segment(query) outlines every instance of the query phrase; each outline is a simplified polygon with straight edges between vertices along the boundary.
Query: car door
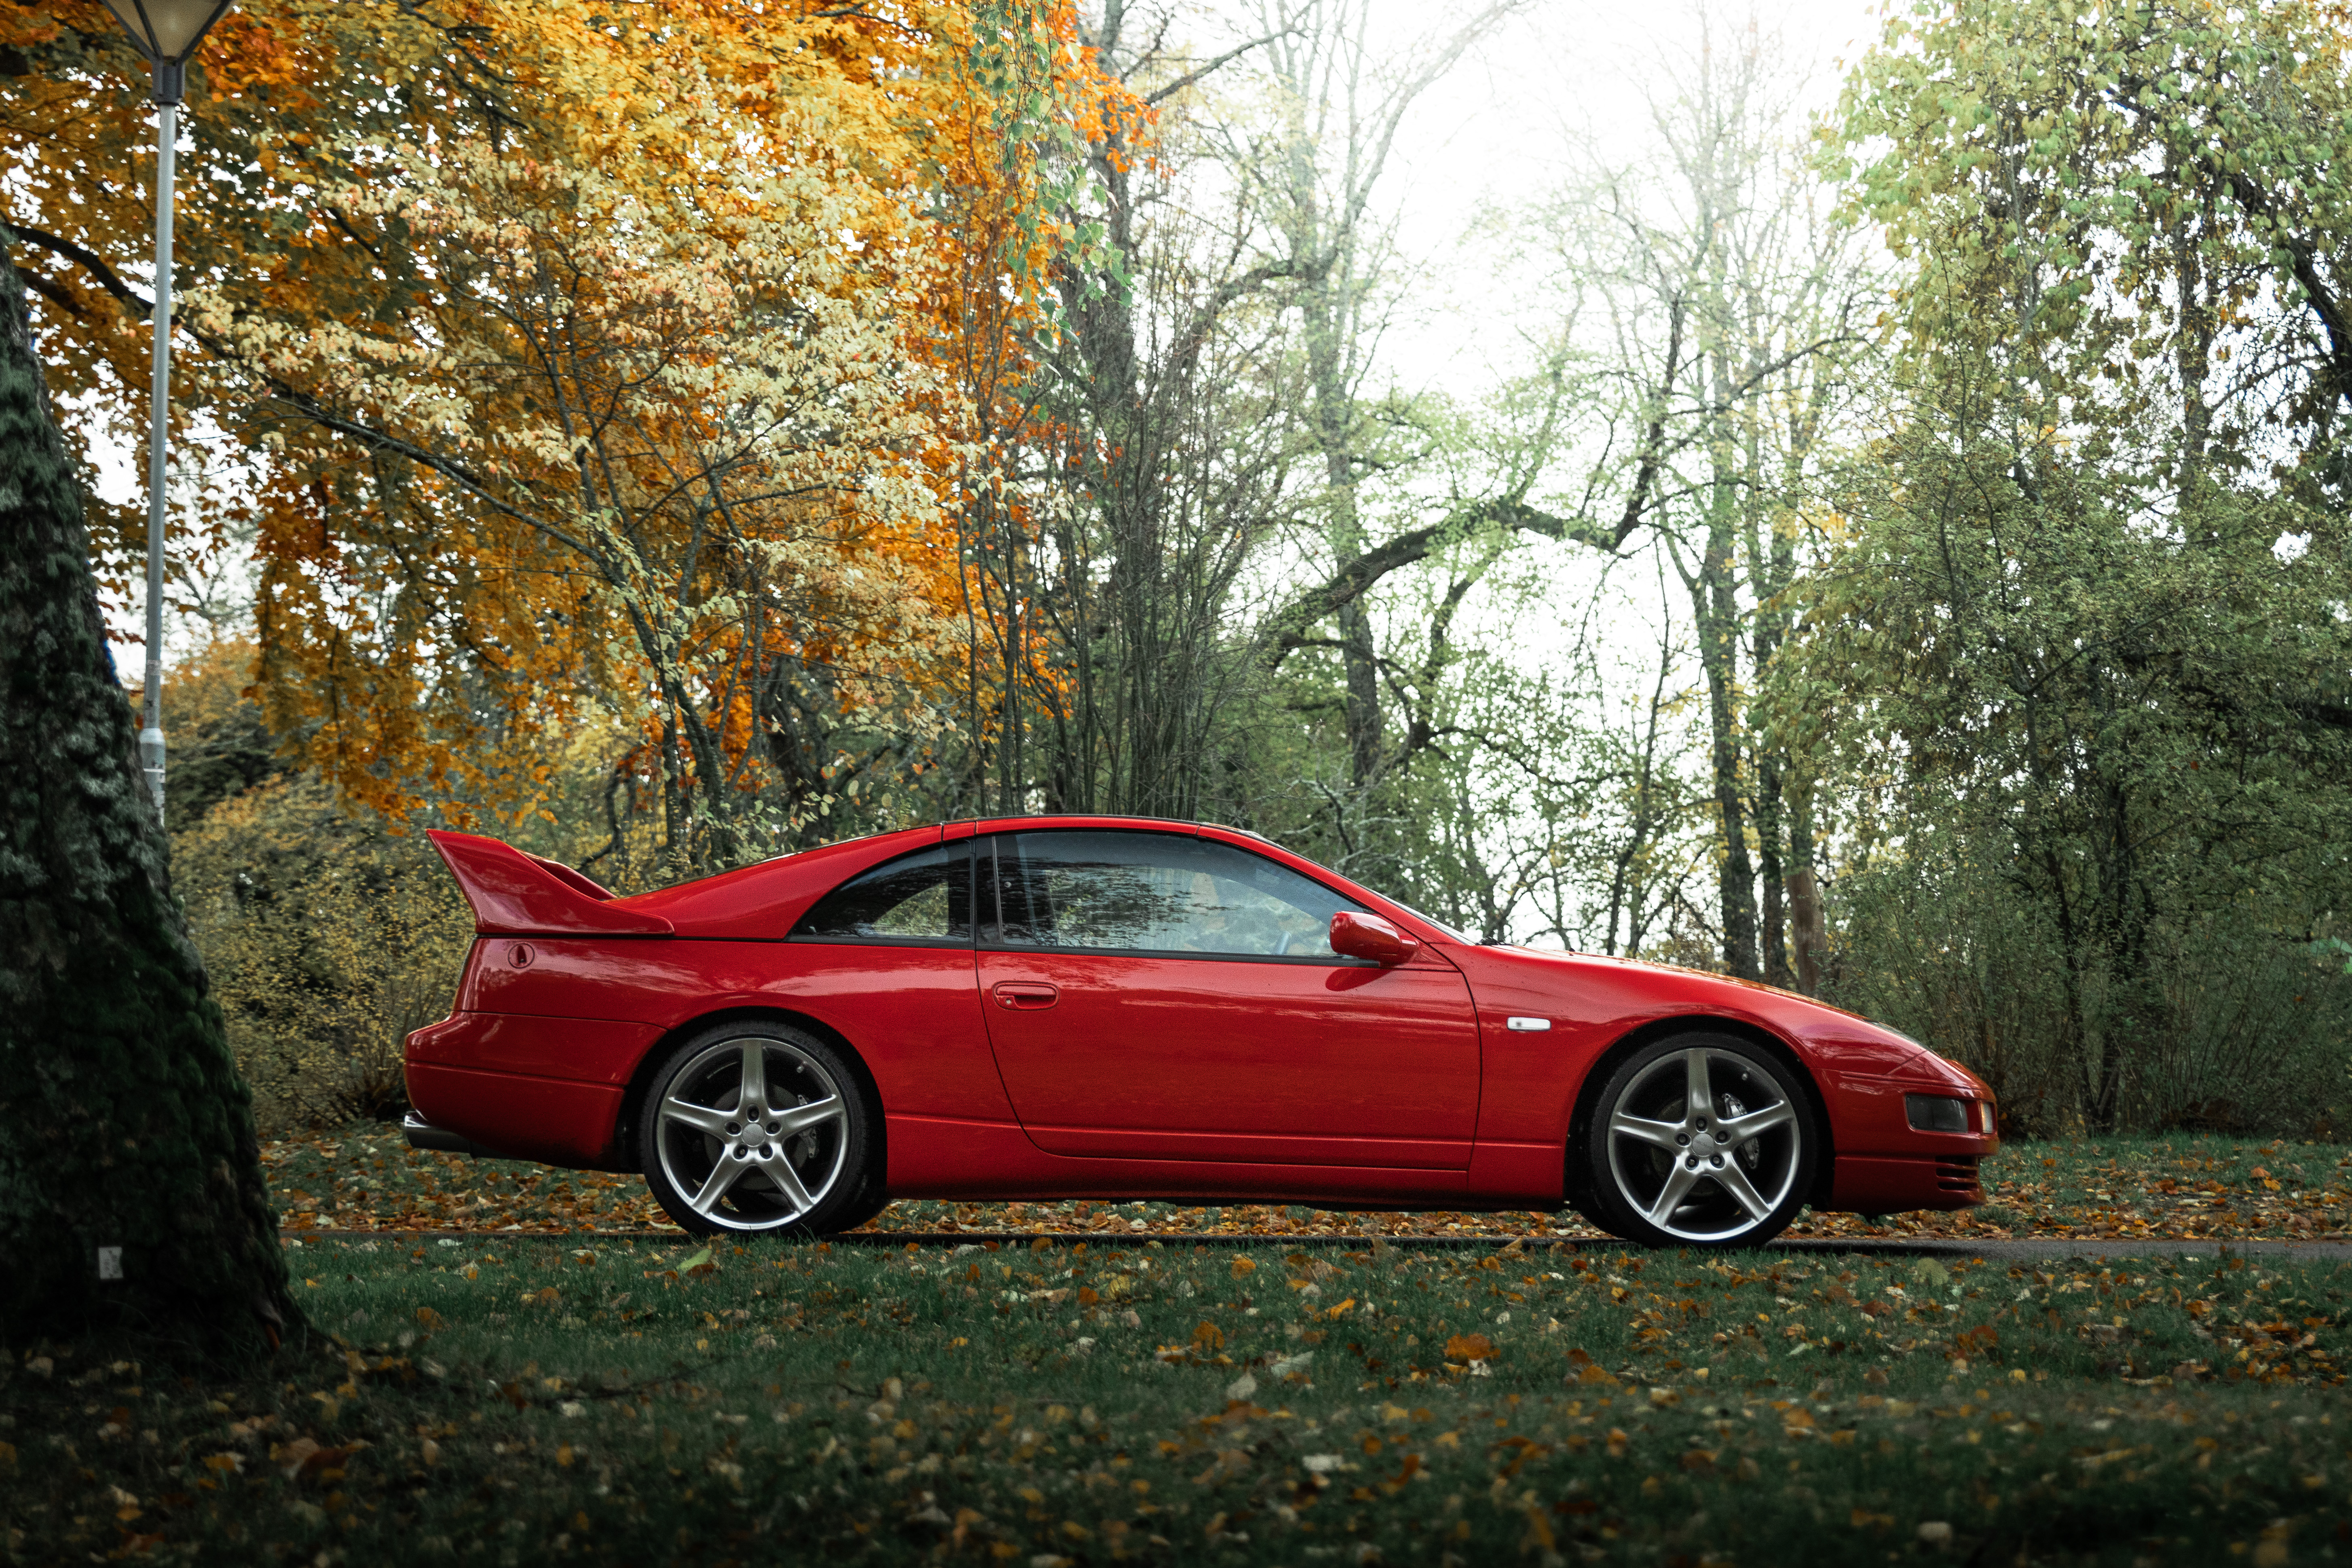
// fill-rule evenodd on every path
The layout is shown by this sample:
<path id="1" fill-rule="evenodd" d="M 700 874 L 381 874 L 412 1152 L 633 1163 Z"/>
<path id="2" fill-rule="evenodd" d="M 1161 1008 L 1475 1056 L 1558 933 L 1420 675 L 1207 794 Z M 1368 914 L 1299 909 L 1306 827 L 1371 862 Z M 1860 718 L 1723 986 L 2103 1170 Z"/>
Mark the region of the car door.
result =
<path id="1" fill-rule="evenodd" d="M 1008 833 L 978 842 L 982 896 L 979 982 L 992 1043 L 1017 1117 L 1040 1148 L 1065 1155 L 1441 1169 L 1467 1167 L 1478 1108 L 1478 1045 L 1471 1000 L 1462 974 L 1425 947 L 1413 962 L 1390 969 L 1333 953 L 1328 941 L 1331 913 L 1361 906 L 1270 858 L 1185 832 L 1086 829 Z"/>

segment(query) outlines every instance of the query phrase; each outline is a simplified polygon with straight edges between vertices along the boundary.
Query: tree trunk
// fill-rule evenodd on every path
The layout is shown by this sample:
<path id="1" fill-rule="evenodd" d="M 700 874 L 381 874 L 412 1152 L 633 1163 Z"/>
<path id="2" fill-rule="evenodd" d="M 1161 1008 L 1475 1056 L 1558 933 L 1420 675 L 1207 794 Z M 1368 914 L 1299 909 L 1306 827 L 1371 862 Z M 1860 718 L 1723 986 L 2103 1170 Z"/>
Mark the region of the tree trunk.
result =
<path id="1" fill-rule="evenodd" d="M 1799 866 L 1789 872 L 1787 879 L 1788 901 L 1793 931 L 1794 965 L 1798 988 L 1808 995 L 1819 995 L 1822 964 L 1826 948 L 1825 926 L 1816 875 L 1811 866 Z"/>
<path id="2" fill-rule="evenodd" d="M 227 1360 L 273 1347 L 297 1318 L 260 1166 L 248 1091 L 236 1072 L 220 1015 L 168 885 L 168 852 L 136 764 L 131 707 L 114 672 L 87 556 L 80 500 L 32 348 L 22 289 L 12 268 L 0 265 L 0 1252 L 11 1279 L 0 1300 L 0 1337 L 121 1335 L 184 1354 Z"/>
<path id="3" fill-rule="evenodd" d="M 1785 868 L 1782 852 L 1782 776 L 1772 752 L 1759 745 L 1757 763 L 1754 810 L 1761 900 L 1760 952 L 1763 979 L 1775 986 L 1789 987 L 1793 982 L 1787 935 L 1790 912 L 1784 906 Z"/>
<path id="4" fill-rule="evenodd" d="M 1810 779 L 1790 792 L 1788 838 L 1790 860 L 1785 881 L 1791 930 L 1792 962 L 1798 988 L 1806 994 L 1819 996 L 1828 954 L 1825 917 L 1815 865 L 1813 802 Z"/>
<path id="5" fill-rule="evenodd" d="M 1736 730 L 1739 609 L 1737 604 L 1731 532 L 1719 499 L 1699 565 L 1684 575 L 1692 602 L 1701 664 L 1708 692 L 1711 784 L 1725 853 L 1718 881 L 1725 972 L 1747 979 L 1761 979 L 1754 868 L 1748 847 L 1746 806 L 1739 767 L 1740 749 Z M 1719 495 L 1730 488 L 1727 480 L 1717 487 Z"/>

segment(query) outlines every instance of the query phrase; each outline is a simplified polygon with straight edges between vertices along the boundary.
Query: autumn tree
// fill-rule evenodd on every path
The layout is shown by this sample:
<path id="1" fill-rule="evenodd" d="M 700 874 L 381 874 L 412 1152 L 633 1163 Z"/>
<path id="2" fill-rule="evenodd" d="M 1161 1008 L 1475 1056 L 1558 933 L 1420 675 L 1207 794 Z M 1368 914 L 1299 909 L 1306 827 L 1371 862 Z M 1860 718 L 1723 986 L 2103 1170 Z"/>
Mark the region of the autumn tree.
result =
<path id="1" fill-rule="evenodd" d="M 432 282 L 398 312 L 289 335 L 281 323 L 198 294 L 190 310 L 248 374 L 241 406 L 312 465 L 311 487 L 335 498 L 324 552 L 305 551 L 308 510 L 278 518 L 260 614 L 276 658 L 289 667 L 371 642 L 380 680 L 419 710 L 467 700 L 469 686 L 530 695 L 555 722 L 591 700 L 626 703 L 637 689 L 658 766 L 666 848 L 681 862 L 723 865 L 742 852 L 774 696 L 784 660 L 827 661 L 860 705 L 882 709 L 935 658 L 940 634 L 921 582 L 901 569 L 937 531 L 938 499 L 929 480 L 938 436 L 907 392 L 924 381 L 892 325 L 908 302 L 856 265 L 838 235 L 876 230 L 864 194 L 817 126 L 803 125 L 784 167 L 743 175 L 731 165 L 740 122 L 679 111 L 670 148 L 701 176 L 689 185 L 633 188 L 606 172 L 509 156 L 478 143 L 386 153 L 384 168 L 328 197 L 347 229 L 403 232 L 405 263 Z M 419 720 L 383 700 L 320 717 L 313 750 L 373 760 L 401 748 L 381 727 Z M 682 101 L 707 101 L 709 85 L 688 78 L 675 88 Z M 441 722 L 445 748 L 466 730 L 455 715 Z M 346 446 L 373 459 L 356 471 L 339 458 Z"/>
<path id="2" fill-rule="evenodd" d="M 1258 25 L 1270 37 L 1262 70 L 1280 118 L 1278 133 L 1245 152 L 1236 137 L 1231 155 L 1238 174 L 1265 191 L 1265 262 L 1296 279 L 1285 303 L 1295 314 L 1306 385 L 1301 421 L 1318 487 L 1309 516 L 1319 537 L 1306 544 L 1316 567 L 1308 588 L 1270 616 L 1268 658 L 1278 663 L 1329 625 L 1345 690 L 1342 711 L 1350 788 L 1368 790 L 1390 763 L 1382 715 L 1382 681 L 1368 592 L 1397 553 L 1395 540 L 1376 538 L 1360 493 L 1378 463 L 1382 423 L 1368 393 L 1380 323 L 1397 279 L 1395 224 L 1374 201 L 1402 121 L 1416 100 L 1518 8 L 1517 0 L 1496 0 L 1459 17 L 1448 16 L 1402 47 L 1384 51 L 1372 45 L 1375 6 L 1346 0 L 1258 6 Z"/>
<path id="3" fill-rule="evenodd" d="M 1081 121 L 1083 138 L 1066 148 L 1059 201 L 1086 241 L 1051 253 L 1045 301 L 1051 322 L 1020 383 L 1028 404 L 1019 457 L 1004 467 L 1027 477 L 1013 493 L 1034 544 L 1024 552 L 975 552 L 985 598 L 1024 610 L 1023 662 L 1011 665 L 997 798 L 1061 810 L 1111 810 L 1183 817 L 1232 809 L 1231 785 L 1257 671 L 1235 637 L 1244 574 L 1297 502 L 1288 421 L 1300 384 L 1284 360 L 1288 339 L 1277 314 L 1293 271 L 1249 252 L 1261 212 L 1254 196 L 1207 204 L 1192 198 L 1223 170 L 1202 95 L 1229 83 L 1270 40 L 1261 35 L 1192 53 L 1170 42 L 1169 18 L 1115 3 L 1080 30 L 1095 67 L 1117 82 L 1129 110 Z"/>
<path id="4" fill-rule="evenodd" d="M 392 5 L 251 10 L 209 48 L 193 163 L 207 174 L 183 217 L 191 292 L 188 391 L 262 456 L 249 498 L 261 569 L 257 611 L 271 725 L 352 798 L 382 812 L 530 814 L 549 796 L 544 736 L 597 714 L 635 734 L 615 773 L 653 780 L 667 857 L 704 865 L 827 828 L 897 766 L 902 780 L 950 713 L 961 568 L 947 532 L 997 458 L 954 371 L 960 331 L 1018 339 L 1034 310 L 957 321 L 950 283 L 964 249 L 950 208 L 1033 228 L 1030 184 L 978 182 L 953 128 L 990 118 L 1013 85 L 967 67 L 1007 30 L 1048 34 L 1048 76 L 1086 78 L 1066 9 L 930 6 L 886 18 L 815 5 L 755 14 L 721 5 L 664 5 L 606 19 L 487 1 L 427 11 Z M 53 169 L 130 163 L 91 108 L 111 103 L 105 24 L 68 5 L 58 22 L 16 25 L 28 65 L 8 142 L 51 248 L 37 279 L 85 351 L 82 385 L 107 386 L 143 301 L 121 270 L 131 207 L 80 211 Z M 1086 99 L 1082 86 L 1050 99 L 1057 115 Z"/>
<path id="5" fill-rule="evenodd" d="M 1706 771 L 1719 871 L 1711 923 L 1727 971 L 1787 985 L 1799 978 L 1787 941 L 1789 903 L 1811 916 L 1815 826 L 1784 744 L 1748 710 L 1786 632 L 1782 597 L 1794 574 L 1823 447 L 1850 394 L 1874 293 L 1848 237 L 1831 222 L 1829 192 L 1805 170 L 1790 69 L 1776 39 L 1759 26 L 1702 15 L 1700 39 L 1651 93 L 1652 152 L 1618 167 L 1596 167 L 1534 215 L 1561 299 L 1581 309 L 1601 395 L 1577 452 L 1599 454 L 1586 506 L 1602 514 L 1573 536 L 1612 556 L 1657 550 L 1682 592 L 1706 700 Z M 1799 920 L 1801 949 L 1817 942 L 1810 920 Z"/>
<path id="6" fill-rule="evenodd" d="M 1643 717 L 1598 713 L 1549 737 L 1546 794 L 1609 789 L 1632 801 L 1615 845 L 1567 856 L 1612 889 L 1620 920 L 1639 905 L 1641 930 L 1664 912 L 1710 931 L 1716 963 L 1747 976 L 1809 984 L 1822 946 L 1812 862 L 1818 829 L 1790 740 L 1750 716 L 1749 696 L 1776 657 L 1822 458 L 1853 383 L 1872 286 L 1831 216 L 1829 192 L 1806 168 L 1790 70 L 1769 34 L 1702 16 L 1702 37 L 1653 96 L 1647 151 L 1621 163 L 1578 145 L 1579 172 L 1518 216 L 1526 324 L 1538 352 L 1474 412 L 1390 408 L 1361 430 L 1416 437 L 1378 456 L 1382 504 L 1411 520 L 1309 576 L 1266 623 L 1276 649 L 1339 649 L 1353 608 L 1417 605 L 1370 659 L 1377 698 L 1393 713 L 1378 759 L 1402 781 L 1433 742 L 1487 752 L 1484 773 L 1450 755 L 1430 766 L 1510 795 L 1529 774 L 1519 741 L 1463 723 L 1465 688 L 1453 648 L 1530 616 L 1576 623 L 1586 612 L 1541 592 L 1500 595 L 1502 563 L 1561 545 L 1605 563 L 1659 562 L 1678 586 L 1687 642 L 1705 696 L 1714 890 L 1706 910 L 1682 896 L 1679 870 L 1662 906 L 1628 884 L 1634 870 L 1680 860 L 1664 844 L 1689 825 L 1654 746 L 1678 680 L 1659 662 L 1642 666 L 1650 694 Z M 1467 853 L 1476 835 L 1456 831 L 1446 873 L 1414 850 L 1432 888 L 1458 879 L 1468 924 L 1508 923 L 1480 889 L 1519 883 L 1503 866 L 1525 858 L 1496 837 L 1485 857 Z M 1429 814 L 1436 800 L 1400 795 L 1383 809 L 1408 826 Z M 1539 879 L 1558 920 L 1578 902 L 1549 867 Z M 1435 795 L 1475 817 L 1463 784 Z M 1792 905 L 1800 938 L 1795 963 L 1787 938 Z"/>
<path id="7" fill-rule="evenodd" d="M 300 1315 L 289 1295 L 249 1103 L 168 879 L 167 851 L 136 766 L 131 711 L 118 681 L 100 615 L 74 469 L 53 422 L 19 283 L 0 277 L 0 740 L 7 763 L 6 854 L 0 858 L 0 986 L 8 1005 L 0 1034 L 0 1250 L 9 1259 L 10 1287 L 0 1294 L 0 1333 L 14 1342 L 34 1335 L 127 1334 L 191 1355 L 234 1359 L 276 1344 Z"/>

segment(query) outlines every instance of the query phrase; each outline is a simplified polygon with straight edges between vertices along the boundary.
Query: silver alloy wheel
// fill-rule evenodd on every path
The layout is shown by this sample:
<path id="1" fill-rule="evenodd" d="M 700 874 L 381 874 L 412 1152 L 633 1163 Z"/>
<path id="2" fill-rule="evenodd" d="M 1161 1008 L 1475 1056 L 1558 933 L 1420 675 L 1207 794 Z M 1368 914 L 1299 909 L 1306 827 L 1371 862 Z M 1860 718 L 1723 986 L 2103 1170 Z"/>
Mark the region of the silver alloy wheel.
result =
<path id="1" fill-rule="evenodd" d="M 663 1174 L 695 1214 L 719 1227 L 740 1231 L 777 1230 L 804 1221 L 842 1181 L 848 1147 L 848 1111 L 841 1088 L 823 1065 L 793 1043 L 758 1034 L 713 1042 L 670 1077 L 658 1105 L 656 1124 L 656 1156 Z"/>
<path id="2" fill-rule="evenodd" d="M 1803 1163 L 1804 1122 L 1772 1074 L 1740 1054 L 1715 1045 L 1694 1045 L 1654 1060 L 1625 1085 L 1607 1111 L 1607 1165 L 1620 1198 L 1633 1214 L 1667 1237 L 1696 1243 L 1721 1244 L 1762 1227 L 1789 1197 Z"/>

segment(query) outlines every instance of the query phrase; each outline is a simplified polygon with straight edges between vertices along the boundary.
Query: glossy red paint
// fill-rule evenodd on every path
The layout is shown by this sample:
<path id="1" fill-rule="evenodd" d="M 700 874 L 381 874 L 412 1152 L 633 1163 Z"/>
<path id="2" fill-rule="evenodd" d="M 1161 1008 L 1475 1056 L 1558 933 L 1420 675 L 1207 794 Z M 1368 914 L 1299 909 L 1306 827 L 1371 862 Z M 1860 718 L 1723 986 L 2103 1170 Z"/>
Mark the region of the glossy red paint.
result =
<path id="1" fill-rule="evenodd" d="M 624 908 L 609 892 L 572 868 L 523 853 L 498 841 L 470 835 L 432 830 L 427 836 L 467 892 L 476 914 L 478 932 L 592 932 L 667 936 L 673 930 L 667 921 Z"/>
<path id="2" fill-rule="evenodd" d="M 410 1101 L 425 1119 L 503 1155 L 571 1168 L 627 1168 L 614 1166 L 614 1131 L 625 1094 L 620 1087 L 417 1061 L 412 1057 L 405 1068 Z"/>
<path id="3" fill-rule="evenodd" d="M 1974 1075 L 1862 1018 L 1775 988 L 1631 961 L 1474 944 L 1256 836 L 1210 825 L 1058 816 L 957 823 L 867 837 L 625 900 L 490 839 L 432 835 L 477 911 L 478 938 L 450 1018 L 409 1037 L 410 1093 L 422 1116 L 490 1150 L 553 1163 L 633 1168 L 634 1108 L 647 1072 L 687 1032 L 722 1016 L 777 1016 L 829 1036 L 853 1054 L 884 1117 L 887 1190 L 895 1196 L 1244 1198 L 1411 1206 L 1556 1206 L 1597 1067 L 1660 1033 L 1697 1026 L 1742 1035 L 1800 1069 L 1830 1146 L 1813 1195 L 1816 1205 L 1874 1212 L 1978 1204 L 1973 1162 L 1998 1148 L 1990 1091 Z M 1416 946 L 1396 965 L 1278 959 L 791 938 L 795 924 L 830 890 L 897 856 L 1007 831 L 1138 830 L 1227 844 L 1301 873 L 1391 924 Z M 1916 1132 L 1906 1122 L 1904 1094 L 1944 1094 L 1972 1102 L 1969 1133 Z"/>
<path id="4" fill-rule="evenodd" d="M 981 984 L 999 1000 L 986 1014 L 997 1061 L 1017 1116 L 1039 1148 L 1062 1155 L 1463 1170 L 1468 1165 L 1478 1105 L 1478 1044 L 1471 996 L 1457 970 L 1441 961 L 1393 968 L 1094 952 L 980 951 Z M 1006 986 L 1033 986 L 1055 993 L 1047 1004 L 1004 1005 Z"/>
<path id="5" fill-rule="evenodd" d="M 1398 965 L 1409 963 L 1420 948 L 1417 940 L 1380 917 L 1342 910 L 1331 917 L 1329 943 L 1335 952 L 1385 965 Z"/>

